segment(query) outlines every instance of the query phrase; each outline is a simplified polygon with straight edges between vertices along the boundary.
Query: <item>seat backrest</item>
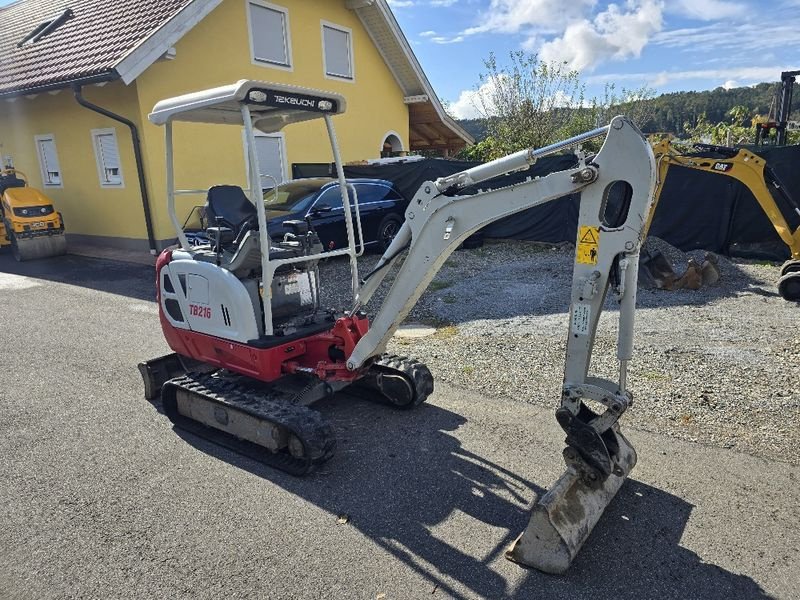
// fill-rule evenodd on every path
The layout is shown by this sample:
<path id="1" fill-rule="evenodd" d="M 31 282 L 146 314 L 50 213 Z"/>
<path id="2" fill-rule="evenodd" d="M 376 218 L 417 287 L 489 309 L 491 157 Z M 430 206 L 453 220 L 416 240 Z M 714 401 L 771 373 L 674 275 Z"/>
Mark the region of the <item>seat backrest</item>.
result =
<path id="1" fill-rule="evenodd" d="M 221 218 L 225 226 L 231 227 L 234 231 L 235 237 L 239 234 L 242 226 L 245 222 L 256 217 L 256 208 L 249 200 L 240 186 L 230 185 L 219 185 L 209 188 L 207 197 L 206 208 L 207 225 L 212 227 L 218 224 L 217 217 Z"/>
<path id="2" fill-rule="evenodd" d="M 6 189 L 14 188 L 25 187 L 26 185 L 25 181 L 16 177 L 13 173 L 9 175 L 0 175 L 0 197 L 4 193 Z"/>

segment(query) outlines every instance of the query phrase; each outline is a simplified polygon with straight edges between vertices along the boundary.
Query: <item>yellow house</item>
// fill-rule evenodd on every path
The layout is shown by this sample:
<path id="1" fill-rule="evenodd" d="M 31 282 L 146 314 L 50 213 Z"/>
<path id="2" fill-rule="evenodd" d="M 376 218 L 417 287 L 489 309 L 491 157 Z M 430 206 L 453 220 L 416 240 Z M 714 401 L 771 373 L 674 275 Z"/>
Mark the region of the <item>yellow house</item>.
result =
<path id="1" fill-rule="evenodd" d="M 65 0 L 20 0 L 0 10 L 0 159 L 27 174 L 31 184 L 45 191 L 63 214 L 71 241 L 157 251 L 175 238 L 165 210 L 164 131 L 148 122 L 147 115 L 159 99 L 248 79 L 292 84 L 340 93 L 347 98 L 348 112 L 334 119 L 344 162 L 414 151 L 435 151 L 447 156 L 473 140 L 445 113 L 385 0 Z M 242 132 L 237 129 L 202 125 L 176 125 L 176 186 L 200 190 L 219 183 L 245 184 L 247 177 Z M 315 120 L 257 140 L 260 171 L 280 181 L 290 179 L 293 163 L 329 163 L 332 159 L 323 124 Z M 178 213 L 187 214 L 204 200 L 184 195 Z"/>

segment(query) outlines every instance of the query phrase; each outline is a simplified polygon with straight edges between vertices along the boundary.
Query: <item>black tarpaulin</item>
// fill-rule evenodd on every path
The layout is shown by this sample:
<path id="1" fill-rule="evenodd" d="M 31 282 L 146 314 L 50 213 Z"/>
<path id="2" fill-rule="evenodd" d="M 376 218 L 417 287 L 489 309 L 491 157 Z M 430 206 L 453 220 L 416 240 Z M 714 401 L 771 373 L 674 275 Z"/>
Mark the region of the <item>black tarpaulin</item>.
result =
<path id="1" fill-rule="evenodd" d="M 682 250 L 703 249 L 719 253 L 761 257 L 782 260 L 790 254 L 753 195 L 743 184 L 727 176 L 675 166 L 670 169 L 650 232 Z M 575 242 L 579 200 L 577 196 L 568 196 L 498 221 L 484 228 L 485 237 L 517 239 L 553 243 Z M 434 159 L 384 165 L 345 166 L 345 176 L 380 178 L 392 181 L 406 197 L 411 198 L 424 182 L 464 170 L 480 163 Z M 800 146 L 751 149 L 764 157 L 787 192 L 797 201 L 800 197 Z M 555 155 L 543 158 L 527 170 L 491 180 L 480 185 L 484 189 L 503 187 L 524 181 L 528 177 L 535 177 L 570 168 L 576 163 L 573 155 Z M 800 218 L 785 200 L 773 193 L 777 203 L 792 229 L 800 225 Z M 327 165 L 293 165 L 293 175 L 297 177 L 321 175 L 320 168 L 331 172 Z"/>

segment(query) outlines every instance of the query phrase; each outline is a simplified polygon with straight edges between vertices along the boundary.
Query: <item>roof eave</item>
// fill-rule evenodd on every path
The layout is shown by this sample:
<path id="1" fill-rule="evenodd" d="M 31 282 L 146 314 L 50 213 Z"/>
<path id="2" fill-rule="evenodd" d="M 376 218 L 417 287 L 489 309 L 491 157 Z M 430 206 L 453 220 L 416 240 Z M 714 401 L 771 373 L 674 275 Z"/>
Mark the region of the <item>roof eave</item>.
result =
<path id="1" fill-rule="evenodd" d="M 129 84 L 160 58 L 186 34 L 220 4 L 223 0 L 193 0 L 157 28 L 152 31 L 141 41 L 124 55 L 115 65 L 116 70 L 125 84 Z"/>
<path id="2" fill-rule="evenodd" d="M 120 79 L 120 74 L 114 69 L 97 74 L 60 81 L 21 89 L 6 91 L 0 91 L 0 99 L 8 99 L 36 95 L 70 88 L 76 85 L 90 85 L 102 83 L 108 83 Z"/>
<path id="3" fill-rule="evenodd" d="M 469 145 L 475 144 L 474 138 L 454 121 L 446 112 L 434 91 L 405 36 L 395 18 L 386 0 L 360 0 L 365 5 L 375 5 L 381 12 L 401 47 L 414 72 L 428 96 L 433 107 L 439 117 L 446 126 Z"/>

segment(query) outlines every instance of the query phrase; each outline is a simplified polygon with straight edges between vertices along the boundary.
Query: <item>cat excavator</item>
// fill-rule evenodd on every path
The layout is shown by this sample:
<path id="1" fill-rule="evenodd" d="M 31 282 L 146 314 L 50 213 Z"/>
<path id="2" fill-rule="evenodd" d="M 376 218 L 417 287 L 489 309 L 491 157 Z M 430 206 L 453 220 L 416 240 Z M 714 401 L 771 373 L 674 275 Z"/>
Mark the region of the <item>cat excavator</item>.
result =
<path id="1" fill-rule="evenodd" d="M 791 256 L 781 267 L 777 288 L 781 297 L 789 301 L 800 302 L 800 224 L 800 207 L 773 170 L 762 157 L 746 149 L 706 144 L 694 144 L 688 149 L 682 149 L 668 140 L 661 140 L 652 146 L 656 158 L 658 175 L 653 209 L 645 231 L 649 231 L 650 223 L 657 209 L 666 180 L 671 170 L 676 167 L 711 173 L 737 180 L 748 188 L 771 223 L 779 237 L 787 246 Z M 678 279 L 671 266 L 661 254 L 644 252 L 640 266 L 649 278 L 661 285 Z"/>
<path id="2" fill-rule="evenodd" d="M 636 452 L 620 430 L 619 420 L 634 401 L 627 384 L 627 366 L 633 355 L 633 334 L 639 252 L 653 201 L 657 165 L 650 145 L 631 121 L 619 115 L 605 126 L 540 149 L 528 149 L 421 185 L 409 204 L 402 227 L 373 269 L 361 275 L 357 259 L 363 251 L 358 199 L 345 180 L 332 118 L 345 111 L 345 98 L 337 94 L 267 82 L 243 81 L 157 102 L 148 119 L 166 130 L 167 207 L 179 244 L 159 254 L 156 267 L 157 298 L 162 332 L 174 353 L 139 364 L 147 399 L 162 401 L 163 412 L 177 426 L 297 476 L 332 458 L 336 444 L 333 429 L 310 405 L 345 389 L 398 408 L 412 408 L 424 402 L 434 390 L 433 376 L 423 362 L 385 353 L 390 339 L 448 257 L 466 238 L 489 223 L 575 192 L 581 197 L 571 293 L 563 387 L 555 417 L 566 435 L 565 472 L 533 507 L 529 525 L 507 553 L 508 559 L 552 573 L 564 573 L 637 461 Z M 348 246 L 325 253 L 309 222 L 293 221 L 281 239 L 270 238 L 256 159 L 254 131 L 272 133 L 310 118 L 324 120 L 340 185 Z M 174 189 L 173 130 L 183 122 L 221 124 L 245 128 L 250 189 L 228 185 L 214 186 L 207 191 L 208 245 L 189 245 L 176 214 L 175 196 L 193 191 Z M 578 149 L 575 167 L 501 188 L 466 193 L 465 188 L 528 167 L 541 157 L 563 151 L 604 136 L 602 148 L 591 158 Z M 589 375 L 598 321 L 609 295 L 618 307 L 617 376 L 614 380 Z M 344 256 L 350 265 L 349 308 L 341 312 L 321 309 L 320 259 Z M 383 301 L 367 315 L 365 308 L 391 271 L 395 274 Z"/>

